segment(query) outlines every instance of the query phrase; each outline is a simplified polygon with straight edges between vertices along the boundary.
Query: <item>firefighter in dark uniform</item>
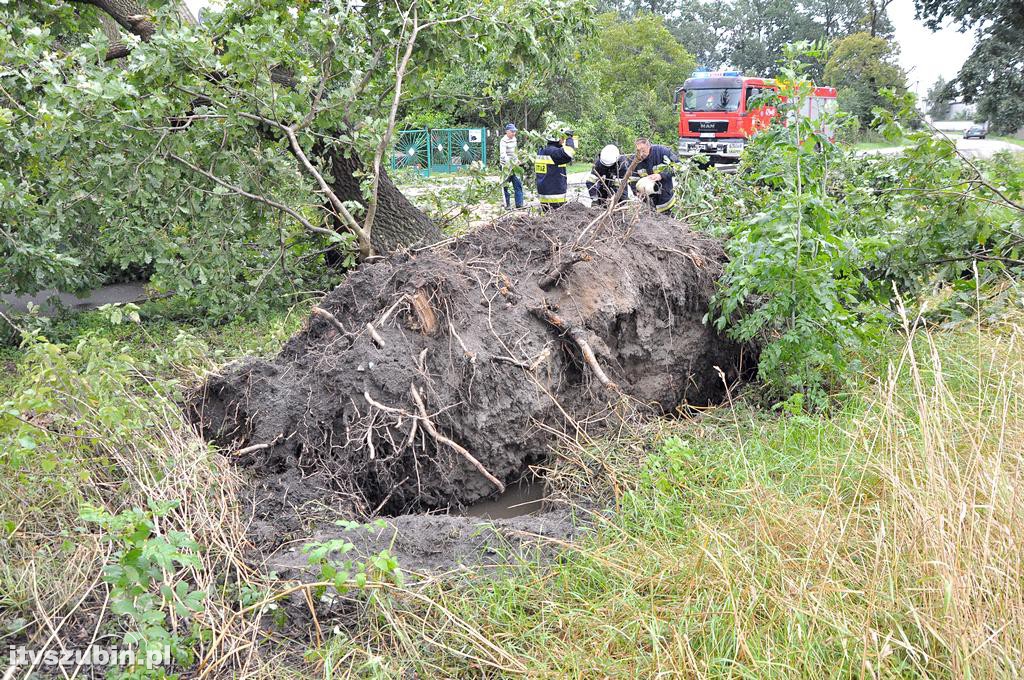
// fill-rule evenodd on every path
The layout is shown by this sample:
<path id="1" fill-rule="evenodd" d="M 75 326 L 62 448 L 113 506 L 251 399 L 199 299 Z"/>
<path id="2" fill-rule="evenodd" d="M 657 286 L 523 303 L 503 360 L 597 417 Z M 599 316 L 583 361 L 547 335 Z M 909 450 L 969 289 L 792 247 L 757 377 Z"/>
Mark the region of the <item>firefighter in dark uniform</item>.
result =
<path id="1" fill-rule="evenodd" d="M 621 155 L 616 145 L 608 145 L 603 148 L 595 162 L 587 179 L 586 184 L 593 206 L 602 206 L 609 200 L 613 198 L 621 183 L 626 177 L 631 159 L 625 155 Z"/>
<path id="2" fill-rule="evenodd" d="M 636 152 L 639 159 L 630 182 L 637 196 L 648 203 L 659 213 L 667 213 L 675 205 L 675 197 L 673 189 L 673 172 L 670 164 L 679 162 L 678 156 L 669 148 L 662 145 L 652 145 L 647 138 L 638 138 L 635 143 Z"/>
<path id="3" fill-rule="evenodd" d="M 576 147 L 573 131 L 560 123 L 548 127 L 545 137 L 546 145 L 538 150 L 535 165 L 537 191 L 542 210 L 553 210 L 567 203 L 567 191 L 568 187 L 567 168 L 574 158 Z"/>

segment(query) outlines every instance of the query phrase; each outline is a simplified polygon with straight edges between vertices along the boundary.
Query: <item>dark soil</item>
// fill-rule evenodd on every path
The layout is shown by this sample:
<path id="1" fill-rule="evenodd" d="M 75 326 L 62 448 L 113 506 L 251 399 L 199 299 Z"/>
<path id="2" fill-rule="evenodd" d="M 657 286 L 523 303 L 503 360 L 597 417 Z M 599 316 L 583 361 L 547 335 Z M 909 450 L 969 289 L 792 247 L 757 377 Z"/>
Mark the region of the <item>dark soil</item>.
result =
<path id="1" fill-rule="evenodd" d="M 538 515 L 494 520 L 446 515 L 406 515 L 382 520 L 383 526 L 368 524 L 355 528 L 335 528 L 316 531 L 304 544 L 314 544 L 342 538 L 353 546 L 342 558 L 358 563 L 386 550 L 395 558 L 403 571 L 414 574 L 447 571 L 455 569 L 511 564 L 539 556 L 548 557 L 560 551 L 561 547 L 586 530 L 587 520 L 579 520 L 570 510 L 553 510 Z M 315 580 L 318 574 L 316 567 L 311 566 L 301 543 L 267 557 L 265 567 L 283 579 Z"/>
<path id="2" fill-rule="evenodd" d="M 672 219 L 642 210 L 593 224 L 602 213 L 572 204 L 542 217 L 515 216 L 448 243 L 362 265 L 318 305 L 331 315 L 314 314 L 272 362 L 248 358 L 211 377 L 190 401 L 190 413 L 207 438 L 228 449 L 249 449 L 237 458 L 253 474 L 254 534 L 260 543 L 279 541 L 318 505 L 328 515 L 362 518 L 465 506 L 497 494 L 500 488 L 465 457 L 466 452 L 501 483 L 507 484 L 548 453 L 560 434 L 575 435 L 609 425 L 614 406 L 625 400 L 662 413 L 723 400 L 723 378 L 734 382 L 742 372 L 743 350 L 702 323 L 726 256 L 719 242 Z M 604 385 L 580 348 L 587 343 L 610 381 Z M 420 393 L 430 424 L 422 416 L 412 394 Z"/>

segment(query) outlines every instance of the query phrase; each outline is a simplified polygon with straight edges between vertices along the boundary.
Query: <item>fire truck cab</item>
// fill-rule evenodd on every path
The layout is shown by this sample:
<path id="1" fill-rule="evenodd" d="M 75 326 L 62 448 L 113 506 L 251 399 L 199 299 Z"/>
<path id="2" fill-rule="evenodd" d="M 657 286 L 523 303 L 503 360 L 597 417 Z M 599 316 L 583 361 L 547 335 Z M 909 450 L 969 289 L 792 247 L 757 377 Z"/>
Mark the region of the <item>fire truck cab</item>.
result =
<path id="1" fill-rule="evenodd" d="M 702 154 L 709 157 L 711 164 L 718 166 L 731 166 L 737 163 L 749 138 L 769 126 L 771 120 L 778 115 L 777 109 L 771 106 L 751 107 L 747 105 L 767 90 L 778 91 L 775 80 L 743 76 L 739 71 L 712 72 L 696 71 L 677 92 L 676 98 L 680 106 L 679 133 L 679 153 L 682 158 Z M 836 110 L 836 89 L 828 87 L 815 87 L 814 92 L 805 103 L 803 114 L 813 119 L 818 118 L 825 112 Z"/>

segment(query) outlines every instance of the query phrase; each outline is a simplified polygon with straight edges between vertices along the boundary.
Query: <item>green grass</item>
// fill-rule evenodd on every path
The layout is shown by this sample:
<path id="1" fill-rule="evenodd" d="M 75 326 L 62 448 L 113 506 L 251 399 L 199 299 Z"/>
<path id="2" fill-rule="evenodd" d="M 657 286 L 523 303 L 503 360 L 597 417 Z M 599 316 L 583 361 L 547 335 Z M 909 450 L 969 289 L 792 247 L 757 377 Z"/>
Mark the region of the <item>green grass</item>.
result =
<path id="1" fill-rule="evenodd" d="M 1024 147 L 1024 139 L 1016 137 L 1008 136 L 989 136 L 988 139 L 991 139 L 1005 142 L 1017 145 L 1018 146 Z"/>
<path id="2" fill-rule="evenodd" d="M 431 604 L 399 594 L 371 600 L 370 628 L 339 643 L 339 676 L 369 664 L 388 675 L 413 670 L 431 678 L 477 675 L 574 678 L 619 677 L 818 678 L 823 677 L 1011 677 L 1024 647 L 1024 533 L 1020 521 L 1024 500 L 1016 490 L 1024 479 L 1024 362 L 1019 351 L 1024 328 L 1017 325 L 993 331 L 920 334 L 913 344 L 892 353 L 892 380 L 887 365 L 876 366 L 861 390 L 833 415 L 774 416 L 743 406 L 714 410 L 692 423 L 650 422 L 618 441 L 574 454 L 589 463 L 585 472 L 562 469 L 562 474 L 615 490 L 615 514 L 597 515 L 594 531 L 550 565 L 526 562 L 512 569 L 430 582 L 420 590 Z M 604 470 L 607 480 L 595 480 L 593 470 Z"/>
<path id="3" fill-rule="evenodd" d="M 323 644 L 307 643 L 309 664 L 284 663 L 296 677 L 555 677 L 562 678 L 692 676 L 729 678 L 910 677 L 1010 677 L 1024 647 L 1024 495 L 1019 493 L 1024 477 L 1024 322 L 918 334 L 910 344 L 893 335 L 867 362 L 860 387 L 830 413 L 792 415 L 761 409 L 744 398 L 690 420 L 649 419 L 634 422 L 615 438 L 570 448 L 553 467 L 552 484 L 591 497 L 592 530 L 552 561 L 514 560 L 511 567 L 462 571 L 399 587 L 375 584 L 359 605 L 359 626 L 323 630 Z M 113 325 L 98 311 L 62 321 L 46 330 L 54 342 L 1 354 L 18 369 L 3 388 L 32 426 L 0 419 L 4 445 L 32 436 L 32 449 L 4 448 L 0 553 L 2 623 L 59 617 L 96 583 L 109 549 L 102 534 L 77 520 L 81 502 L 102 503 L 113 512 L 146 505 L 147 499 L 180 499 L 183 505 L 162 521 L 203 545 L 202 566 L 167 574 L 209 594 L 201 621 L 234 640 L 256 639 L 271 619 L 232 613 L 288 586 L 238 564 L 245 525 L 232 496 L 239 483 L 238 470 L 208 449 L 182 421 L 179 388 L 224 360 L 247 353 L 272 354 L 302 322 L 306 308 L 215 326 L 175 322 L 166 309 L 143 307 L 143 322 Z M 248 677 L 287 677 L 275 656 L 249 657 L 251 649 L 235 646 L 239 657 L 218 656 L 225 672 L 250 658 Z M 104 633 L 122 630 L 114 619 Z"/>

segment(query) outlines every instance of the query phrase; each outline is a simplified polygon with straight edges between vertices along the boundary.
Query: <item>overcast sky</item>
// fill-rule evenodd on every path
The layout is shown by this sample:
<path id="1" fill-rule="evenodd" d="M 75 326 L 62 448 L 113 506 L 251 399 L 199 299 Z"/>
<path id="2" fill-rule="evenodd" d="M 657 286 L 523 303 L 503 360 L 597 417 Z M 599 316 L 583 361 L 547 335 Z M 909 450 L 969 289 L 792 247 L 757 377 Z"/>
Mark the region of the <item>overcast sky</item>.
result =
<path id="1" fill-rule="evenodd" d="M 889 15 L 895 29 L 895 37 L 900 46 L 900 64 L 908 72 L 909 87 L 922 97 L 939 75 L 948 80 L 954 77 L 973 47 L 973 35 L 960 33 L 950 28 L 933 33 L 913 17 L 915 13 L 913 0 L 894 0 L 889 7 Z M 209 0 L 185 0 L 196 16 L 199 8 L 210 4 Z"/>
<path id="2" fill-rule="evenodd" d="M 907 71 L 909 87 L 923 97 L 929 88 L 940 75 L 948 81 L 955 76 L 973 48 L 973 33 L 960 33 L 950 27 L 936 32 L 931 31 L 914 18 L 915 13 L 913 0 L 894 0 L 889 9 L 889 15 L 895 30 L 895 39 L 899 43 L 901 52 L 900 59 L 901 66 Z"/>

